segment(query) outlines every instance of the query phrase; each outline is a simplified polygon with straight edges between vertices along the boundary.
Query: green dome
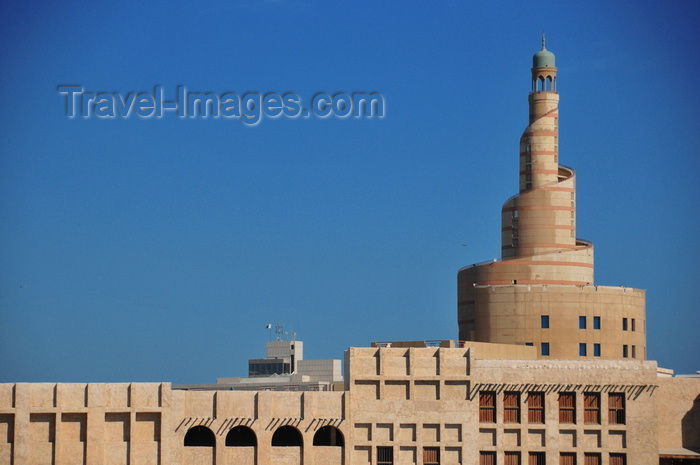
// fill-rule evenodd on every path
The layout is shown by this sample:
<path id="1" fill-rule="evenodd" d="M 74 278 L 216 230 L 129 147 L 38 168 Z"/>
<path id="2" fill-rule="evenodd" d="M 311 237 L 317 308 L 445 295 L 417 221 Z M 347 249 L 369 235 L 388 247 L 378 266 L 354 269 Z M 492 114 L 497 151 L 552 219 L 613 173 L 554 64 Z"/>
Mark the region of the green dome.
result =
<path id="1" fill-rule="evenodd" d="M 547 50 L 543 47 L 544 48 L 533 56 L 533 68 L 548 67 L 555 68 L 555 55 L 551 52 Z"/>

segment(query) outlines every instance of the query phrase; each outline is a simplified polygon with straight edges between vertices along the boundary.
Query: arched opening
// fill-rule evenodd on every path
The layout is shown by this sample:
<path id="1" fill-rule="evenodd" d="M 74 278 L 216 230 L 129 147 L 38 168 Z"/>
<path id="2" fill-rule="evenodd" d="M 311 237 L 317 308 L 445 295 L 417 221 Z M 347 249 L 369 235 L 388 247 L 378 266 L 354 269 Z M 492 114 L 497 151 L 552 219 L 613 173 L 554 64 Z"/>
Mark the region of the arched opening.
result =
<path id="1" fill-rule="evenodd" d="M 545 90 L 547 91 L 551 91 L 552 89 L 552 78 L 551 76 L 547 76 L 545 83 Z"/>
<path id="2" fill-rule="evenodd" d="M 544 91 L 544 86 L 545 86 L 544 82 L 544 78 L 542 76 L 538 76 L 538 92 L 540 92 Z"/>
<path id="3" fill-rule="evenodd" d="M 313 440 L 313 446 L 337 446 L 344 447 L 344 437 L 341 431 L 334 426 L 328 425 L 319 429 L 315 434 Z"/>
<path id="4" fill-rule="evenodd" d="M 184 446 L 207 447 L 215 447 L 216 440 L 213 432 L 205 426 L 199 425 L 189 429 L 186 434 L 184 440 Z"/>
<path id="5" fill-rule="evenodd" d="M 225 445 L 228 446 L 240 447 L 257 446 L 257 438 L 253 430 L 246 426 L 240 425 L 231 429 L 226 436 Z"/>
<path id="6" fill-rule="evenodd" d="M 272 446 L 280 446 L 284 447 L 297 446 L 303 446 L 303 441 L 301 433 L 294 427 L 289 425 L 285 425 L 277 429 L 274 434 L 272 440 Z"/>

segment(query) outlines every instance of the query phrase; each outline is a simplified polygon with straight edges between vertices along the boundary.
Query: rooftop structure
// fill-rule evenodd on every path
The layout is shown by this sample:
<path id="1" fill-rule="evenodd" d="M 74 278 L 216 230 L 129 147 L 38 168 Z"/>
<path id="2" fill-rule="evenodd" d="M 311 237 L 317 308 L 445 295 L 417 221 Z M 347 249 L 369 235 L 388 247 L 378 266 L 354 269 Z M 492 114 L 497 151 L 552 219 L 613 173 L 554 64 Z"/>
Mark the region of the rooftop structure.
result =
<path id="1" fill-rule="evenodd" d="M 192 390 L 238 390 L 261 391 L 324 391 L 341 390 L 343 385 L 343 378 L 341 368 L 341 360 L 337 359 L 319 360 L 303 360 L 303 342 L 296 340 L 289 341 L 278 340 L 267 342 L 266 358 L 249 359 L 248 377 L 225 377 L 217 379 L 215 384 L 203 384 L 175 385 L 173 389 Z"/>

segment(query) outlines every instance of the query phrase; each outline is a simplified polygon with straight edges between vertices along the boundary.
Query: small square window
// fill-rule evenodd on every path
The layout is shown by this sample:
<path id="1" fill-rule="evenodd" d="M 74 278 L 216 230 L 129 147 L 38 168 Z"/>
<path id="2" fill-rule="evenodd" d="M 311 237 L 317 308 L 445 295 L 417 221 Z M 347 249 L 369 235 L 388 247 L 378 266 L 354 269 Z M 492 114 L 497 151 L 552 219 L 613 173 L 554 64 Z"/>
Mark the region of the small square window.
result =
<path id="1" fill-rule="evenodd" d="M 586 356 L 586 344 L 584 343 L 579 343 L 579 356 Z"/>
<path id="2" fill-rule="evenodd" d="M 593 328 L 596 330 L 600 330 L 601 323 L 600 316 L 594 316 L 593 319 Z"/>
<path id="3" fill-rule="evenodd" d="M 541 318 L 541 328 L 544 329 L 548 329 L 549 327 L 549 316 L 547 315 L 542 315 Z"/>
<path id="4" fill-rule="evenodd" d="M 622 453 L 610 453 L 610 458 L 608 463 L 611 465 L 626 465 L 627 461 L 626 460 L 626 454 Z"/>
<path id="5" fill-rule="evenodd" d="M 528 465 L 546 465 L 546 453 L 544 452 L 529 452 L 529 454 Z"/>
<path id="6" fill-rule="evenodd" d="M 586 329 L 586 317 L 584 316 L 580 316 L 579 319 L 579 329 Z"/>
<path id="7" fill-rule="evenodd" d="M 541 343 L 541 355 L 544 356 L 549 356 L 550 354 L 550 352 L 549 343 L 543 342 L 545 343 Z"/>
<path id="8" fill-rule="evenodd" d="M 600 345 L 599 343 L 595 343 L 594 346 L 594 357 L 600 357 L 601 352 L 600 351 Z"/>
<path id="9" fill-rule="evenodd" d="M 440 447 L 425 447 L 423 451 L 423 465 L 440 465 Z"/>
<path id="10" fill-rule="evenodd" d="M 393 447 L 377 447 L 377 465 L 393 465 L 394 461 L 393 460 Z"/>
<path id="11" fill-rule="evenodd" d="M 496 452 L 494 451 L 481 451 L 480 454 L 479 465 L 496 465 Z"/>

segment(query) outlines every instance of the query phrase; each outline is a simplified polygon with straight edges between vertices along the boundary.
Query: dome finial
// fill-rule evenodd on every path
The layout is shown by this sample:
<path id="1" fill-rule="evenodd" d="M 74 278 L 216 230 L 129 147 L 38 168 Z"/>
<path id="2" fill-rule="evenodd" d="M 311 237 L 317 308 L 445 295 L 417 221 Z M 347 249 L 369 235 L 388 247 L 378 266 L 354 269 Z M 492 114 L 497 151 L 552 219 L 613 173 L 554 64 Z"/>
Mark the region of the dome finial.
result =
<path id="1" fill-rule="evenodd" d="M 545 34 L 544 30 L 543 29 L 542 36 L 542 50 L 546 50 L 545 43 L 546 43 Z"/>

